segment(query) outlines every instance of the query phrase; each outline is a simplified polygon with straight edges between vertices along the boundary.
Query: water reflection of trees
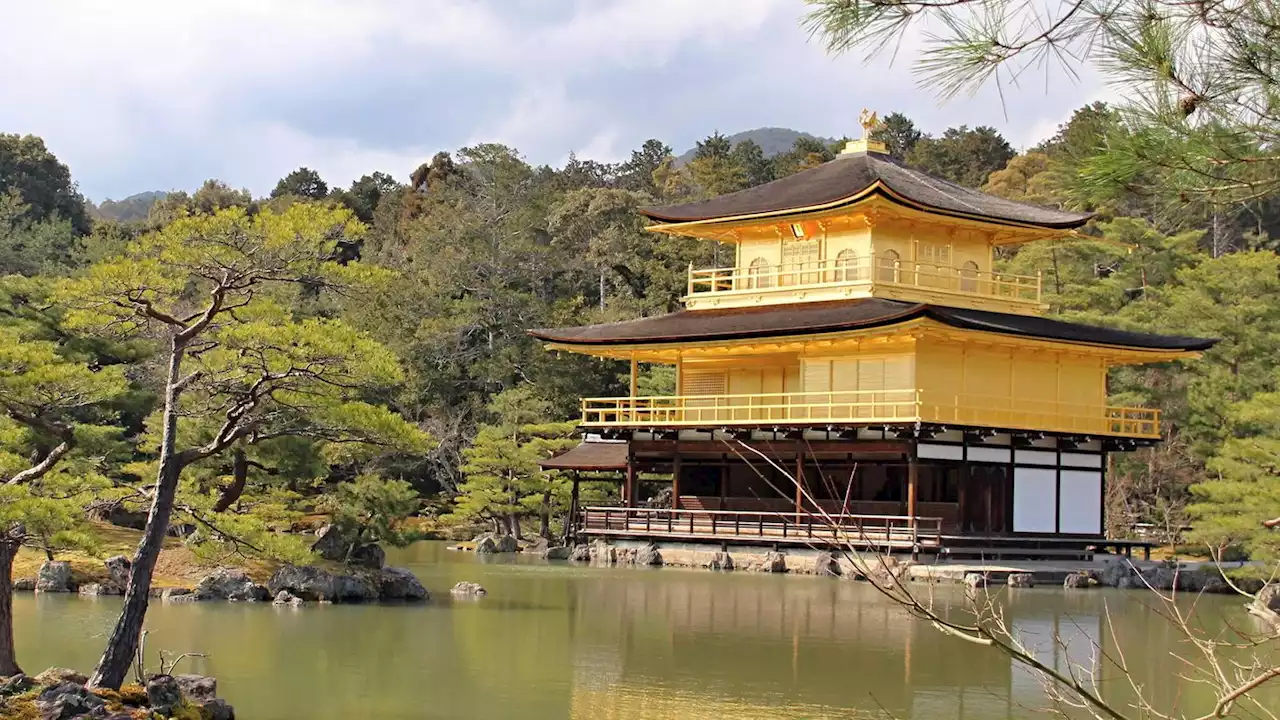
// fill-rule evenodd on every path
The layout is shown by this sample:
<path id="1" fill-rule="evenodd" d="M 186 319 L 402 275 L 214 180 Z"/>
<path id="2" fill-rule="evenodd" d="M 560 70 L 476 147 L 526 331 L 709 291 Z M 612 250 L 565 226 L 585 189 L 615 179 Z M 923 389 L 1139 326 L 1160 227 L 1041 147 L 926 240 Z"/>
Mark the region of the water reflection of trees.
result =
<path id="1" fill-rule="evenodd" d="M 812 578 L 785 578 L 661 572 L 613 576 L 606 582 L 582 584 L 574 622 L 574 704 L 581 707 L 589 694 L 591 708 L 635 704 L 632 717 L 658 717 L 641 711 L 657 697 L 688 695 L 714 702 L 752 702 L 782 718 L 790 707 L 805 717 L 822 716 L 821 708 L 887 711 L 895 717 L 989 719 L 1032 716 L 1045 705 L 1041 680 L 996 651 L 939 634 L 866 585 Z M 1137 681 L 1170 701 L 1198 702 L 1199 689 L 1179 688 L 1170 671 L 1179 640 L 1177 632 L 1135 593 L 1090 592 L 1073 594 L 1050 590 L 1019 593 L 1006 608 L 1009 623 L 1049 667 L 1096 667 L 1107 695 L 1122 702 L 1131 690 L 1115 663 L 1117 641 L 1138 673 Z M 936 606 L 955 613 L 967 612 L 963 594 L 953 587 L 934 587 Z M 1214 608 L 1205 614 L 1220 618 L 1224 598 L 1187 598 Z"/>

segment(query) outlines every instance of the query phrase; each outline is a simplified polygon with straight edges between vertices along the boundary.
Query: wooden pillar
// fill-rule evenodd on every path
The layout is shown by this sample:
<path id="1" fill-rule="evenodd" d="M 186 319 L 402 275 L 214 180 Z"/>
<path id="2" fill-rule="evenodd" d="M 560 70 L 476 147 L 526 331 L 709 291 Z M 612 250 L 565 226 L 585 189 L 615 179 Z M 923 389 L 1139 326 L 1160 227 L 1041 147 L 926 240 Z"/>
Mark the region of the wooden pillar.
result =
<path id="1" fill-rule="evenodd" d="M 628 452 L 625 478 L 623 488 L 623 502 L 624 506 L 629 508 L 635 506 L 636 490 L 636 473 L 634 456 L 629 448 Z"/>
<path id="2" fill-rule="evenodd" d="M 565 527 L 565 545 L 568 546 L 576 539 L 579 508 L 580 474 L 578 471 L 573 471 L 571 477 L 571 498 L 569 514 Z"/>
<path id="3" fill-rule="evenodd" d="M 630 359 L 630 371 L 629 396 L 633 399 L 637 397 L 638 381 L 638 362 L 633 352 Z"/>
<path id="4" fill-rule="evenodd" d="M 917 524 L 916 520 L 917 512 L 918 482 L 918 461 L 913 452 L 909 460 L 908 469 L 907 508 L 907 513 L 910 519 L 910 527 L 915 528 Z"/>
<path id="5" fill-rule="evenodd" d="M 795 482 L 796 486 L 795 499 L 796 521 L 800 522 L 803 510 L 803 491 L 805 479 L 804 456 L 804 452 L 798 450 L 796 456 L 796 463 Z"/>
<path id="6" fill-rule="evenodd" d="M 674 446 L 674 454 L 672 464 L 672 510 L 678 510 L 680 506 L 679 500 L 680 496 L 680 476 L 682 464 L 679 449 L 679 442 L 677 441 Z"/>
<path id="7" fill-rule="evenodd" d="M 727 460 L 722 458 L 722 463 L 719 469 L 719 481 L 718 486 L 720 502 L 718 509 L 725 510 L 730 476 Z"/>

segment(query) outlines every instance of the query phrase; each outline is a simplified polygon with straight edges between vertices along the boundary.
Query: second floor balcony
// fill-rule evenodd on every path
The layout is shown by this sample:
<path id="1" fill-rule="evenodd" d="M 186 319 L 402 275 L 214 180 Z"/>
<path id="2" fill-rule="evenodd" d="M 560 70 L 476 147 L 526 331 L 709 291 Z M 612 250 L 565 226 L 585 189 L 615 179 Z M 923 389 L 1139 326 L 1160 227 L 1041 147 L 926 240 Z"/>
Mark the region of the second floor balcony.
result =
<path id="1" fill-rule="evenodd" d="M 743 428 L 905 425 L 920 422 L 952 426 L 1052 432 L 1071 434 L 1156 439 L 1160 438 L 1160 410 L 1148 408 L 1063 402 L 1048 402 L 969 394 L 935 393 L 908 388 L 871 391 L 805 392 L 639 397 L 583 398 L 581 423 L 584 427 L 645 429 L 660 428 Z"/>
<path id="2" fill-rule="evenodd" d="M 1041 277 L 982 271 L 972 262 L 960 267 L 904 260 L 891 254 L 836 258 L 792 264 L 774 264 L 757 262 L 745 267 L 689 269 L 686 305 L 689 309 L 733 307 L 872 297 L 964 307 L 1016 314 L 1036 314 L 1043 310 Z"/>

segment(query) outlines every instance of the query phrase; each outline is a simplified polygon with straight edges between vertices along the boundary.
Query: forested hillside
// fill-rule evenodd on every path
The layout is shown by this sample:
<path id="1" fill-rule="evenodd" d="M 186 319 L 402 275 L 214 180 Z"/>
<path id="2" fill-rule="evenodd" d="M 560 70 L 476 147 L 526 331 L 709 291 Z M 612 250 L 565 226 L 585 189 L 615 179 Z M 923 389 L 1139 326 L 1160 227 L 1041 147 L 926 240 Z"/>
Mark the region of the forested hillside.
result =
<path id="1" fill-rule="evenodd" d="M 0 329 L 17 342 L 0 365 L 0 401 L 8 413 L 0 428 L 0 478 L 23 472 L 30 460 L 59 456 L 95 504 L 139 504 L 165 448 L 160 413 L 178 375 L 166 377 L 165 327 L 186 328 L 202 307 L 192 292 L 245 293 L 241 283 L 217 290 L 217 264 L 251 261 L 203 254 L 195 240 L 215 233 L 270 239 L 290 226 L 316 243 L 307 254 L 255 255 L 251 262 L 279 262 L 245 276 L 279 278 L 244 296 L 246 305 L 192 340 L 192 388 L 174 446 L 196 448 L 178 486 L 179 508 L 215 514 L 250 536 L 296 518 L 343 481 L 403 483 L 455 522 L 516 523 L 523 517 L 547 530 L 567 503 L 564 479 L 536 471 L 536 458 L 568 443 L 578 397 L 624 394 L 623 366 L 544 350 L 524 333 L 528 328 L 593 323 L 677 310 L 689 267 L 723 263 L 730 253 L 712 243 L 645 233 L 637 206 L 703 198 L 756 185 L 832 160 L 836 145 L 801 136 L 784 152 L 771 154 L 755 142 L 712 134 L 681 165 L 661 140 L 649 140 L 618 165 L 575 159 L 560 167 L 530 165 L 516 149 L 490 143 L 436 154 L 404 179 L 371 170 L 347 188 L 333 187 L 307 167 L 288 174 L 265 199 L 212 179 L 195 191 L 155 197 L 145 220 L 89 220 L 68 171 L 33 137 L 0 136 L 0 175 Z M 1108 497 L 1110 530 L 1123 535 L 1139 522 L 1177 529 L 1198 516 L 1205 538 L 1271 553 L 1270 539 L 1231 525 L 1231 513 L 1277 505 L 1276 490 L 1251 491 L 1274 473 L 1272 439 L 1280 428 L 1280 395 L 1273 360 L 1280 352 L 1280 261 L 1271 238 L 1280 230 L 1280 205 L 1270 193 L 1224 205 L 1163 202 L 1147 189 L 1162 182 L 1159 170 L 1117 189 L 1083 185 L 1077 179 L 1124 127 L 1115 111 L 1100 104 L 1082 108 L 1050 138 L 1018 154 L 996 129 L 956 127 L 930 136 L 898 112 L 886 116 L 876 134 L 907 165 L 1012 199 L 1097 212 L 1084 236 L 1010 250 L 1001 262 L 1012 272 L 1044 275 L 1051 313 L 1077 321 L 1223 339 L 1199 362 L 1114 372 L 1111 389 L 1118 402 L 1160 406 L 1169 437 L 1159 448 L 1117 457 Z M 325 358 L 327 372 L 359 375 L 301 406 L 283 399 L 317 378 L 276 379 L 267 352 Z M 36 362 L 52 373 L 84 374 L 85 392 L 42 406 L 21 389 Z M 130 290 L 115 273 L 142 272 L 181 257 L 192 275 L 162 273 Z M 253 376 L 284 384 L 269 411 L 246 385 Z M 643 380 L 645 393 L 671 390 L 670 369 L 649 368 Z M 273 329 L 296 338 L 291 349 L 273 345 Z M 230 431 L 217 418 L 245 407 Z M 359 364 L 340 356 L 359 351 Z"/>
<path id="2" fill-rule="evenodd" d="M 835 139 L 818 137 L 809 133 L 786 128 L 763 127 L 734 133 L 726 137 L 733 147 L 747 141 L 759 146 L 764 156 L 770 158 L 776 155 L 791 152 L 798 140 L 812 141 L 825 145 L 836 143 Z M 697 148 L 688 149 L 677 156 L 677 166 L 686 163 L 694 158 Z"/>
<path id="3" fill-rule="evenodd" d="M 148 191 L 131 195 L 118 201 L 107 199 L 97 204 L 87 202 L 88 211 L 91 217 L 98 220 L 106 220 L 122 222 L 129 222 L 145 220 L 149 216 L 152 206 L 168 193 L 160 191 Z"/>

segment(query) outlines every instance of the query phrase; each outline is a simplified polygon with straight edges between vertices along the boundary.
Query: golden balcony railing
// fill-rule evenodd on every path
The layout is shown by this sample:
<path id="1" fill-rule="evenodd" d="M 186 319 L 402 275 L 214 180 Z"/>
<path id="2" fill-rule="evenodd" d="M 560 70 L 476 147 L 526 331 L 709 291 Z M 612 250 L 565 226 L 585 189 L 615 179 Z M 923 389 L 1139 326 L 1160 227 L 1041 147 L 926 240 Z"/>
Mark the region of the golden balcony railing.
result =
<path id="1" fill-rule="evenodd" d="M 914 389 L 892 390 L 776 393 L 713 395 L 584 398 L 581 404 L 582 424 L 591 427 L 745 427 L 779 425 L 824 425 L 845 422 L 855 425 L 917 421 L 960 426 L 1149 438 L 1160 437 L 1160 412 L 1154 409 L 1038 401 L 972 395 L 927 393 Z"/>
<path id="2" fill-rule="evenodd" d="M 1041 277 L 989 272 L 971 268 L 911 261 L 880 255 L 839 258 L 783 265 L 765 264 L 732 268 L 689 269 L 687 293 L 692 299 L 715 295 L 776 293 L 794 290 L 871 288 L 875 286 L 913 288 L 946 294 L 1038 306 L 1041 302 Z"/>

